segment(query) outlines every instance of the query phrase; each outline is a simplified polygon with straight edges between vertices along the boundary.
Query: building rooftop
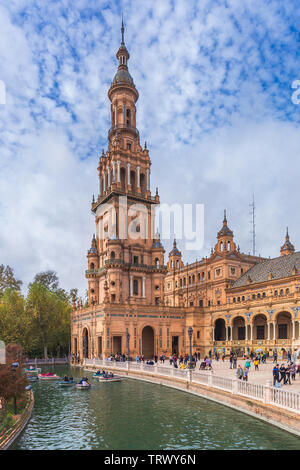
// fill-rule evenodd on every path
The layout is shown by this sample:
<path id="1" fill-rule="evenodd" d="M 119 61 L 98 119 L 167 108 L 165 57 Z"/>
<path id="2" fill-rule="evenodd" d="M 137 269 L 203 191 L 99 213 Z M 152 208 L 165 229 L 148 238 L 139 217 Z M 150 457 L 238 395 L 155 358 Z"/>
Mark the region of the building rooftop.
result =
<path id="1" fill-rule="evenodd" d="M 297 273 L 300 273 L 300 251 L 292 254 L 262 261 L 249 269 L 246 273 L 233 283 L 232 288 L 244 286 L 251 284 L 263 282 L 267 281 L 271 279 L 278 279 L 285 278 Z"/>

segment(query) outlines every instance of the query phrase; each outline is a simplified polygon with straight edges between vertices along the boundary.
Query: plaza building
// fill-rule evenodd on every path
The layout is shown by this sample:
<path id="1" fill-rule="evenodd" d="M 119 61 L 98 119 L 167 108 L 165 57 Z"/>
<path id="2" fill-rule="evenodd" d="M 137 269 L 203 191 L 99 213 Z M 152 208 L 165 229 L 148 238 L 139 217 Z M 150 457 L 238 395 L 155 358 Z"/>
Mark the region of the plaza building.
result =
<path id="1" fill-rule="evenodd" d="M 148 359 L 154 356 L 189 353 L 189 341 L 188 330 L 192 327 L 192 350 L 203 355 L 209 351 L 230 352 L 233 348 L 241 352 L 260 347 L 271 351 L 275 348 L 294 349 L 298 347 L 300 332 L 298 320 L 298 284 L 300 276 L 300 253 L 295 253 L 289 238 L 288 233 L 279 258 L 270 260 L 244 253 L 236 246 L 233 233 L 228 224 L 225 211 L 222 225 L 217 235 L 217 242 L 209 257 L 185 265 L 175 239 L 166 266 L 164 259 L 165 252 L 158 233 L 154 233 L 155 208 L 160 202 L 158 191 L 152 195 L 150 187 L 151 163 L 147 145 L 141 146 L 139 132 L 136 126 L 136 105 L 139 95 L 128 69 L 129 54 L 124 41 L 124 29 L 122 24 L 122 41 L 116 56 L 118 60 L 118 69 L 108 91 L 108 97 L 111 103 L 111 126 L 108 133 L 108 147 L 106 152 L 102 151 L 98 164 L 99 196 L 93 198 L 91 209 L 95 216 L 96 229 L 87 256 L 88 306 L 83 308 L 81 303 L 74 302 L 71 317 L 71 341 L 72 353 L 82 358 L 107 357 L 111 354 L 129 352 L 132 357 L 142 354 Z"/>

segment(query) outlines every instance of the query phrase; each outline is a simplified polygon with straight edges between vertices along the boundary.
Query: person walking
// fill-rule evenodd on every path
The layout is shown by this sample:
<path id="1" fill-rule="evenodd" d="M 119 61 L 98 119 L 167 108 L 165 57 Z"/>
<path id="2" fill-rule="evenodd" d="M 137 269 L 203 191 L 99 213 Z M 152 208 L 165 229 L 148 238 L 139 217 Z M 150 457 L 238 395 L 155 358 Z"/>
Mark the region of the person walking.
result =
<path id="1" fill-rule="evenodd" d="M 259 370 L 259 360 L 257 356 L 254 361 L 255 371 L 258 370 Z"/>
<path id="2" fill-rule="evenodd" d="M 279 369 L 279 364 L 276 364 L 273 368 L 273 385 L 275 388 L 276 384 L 276 383 L 280 383 L 279 372 L 280 372 Z"/>
<path id="3" fill-rule="evenodd" d="M 230 369 L 234 368 L 233 367 L 233 355 L 231 352 L 229 359 L 230 365 Z M 299 374 L 300 376 L 300 373 Z"/>
<path id="4" fill-rule="evenodd" d="M 283 380 L 283 384 L 286 384 L 286 369 L 283 363 L 280 367 L 280 381 L 281 383 Z"/>
<path id="5" fill-rule="evenodd" d="M 235 353 L 233 356 L 233 368 L 236 369 L 237 367 L 237 356 Z"/>
<path id="6" fill-rule="evenodd" d="M 249 359 L 248 357 L 245 363 L 245 367 L 247 368 L 248 372 L 251 366 L 251 361 Z"/>
<path id="7" fill-rule="evenodd" d="M 242 365 L 239 365 L 236 372 L 237 377 L 240 381 L 243 377 L 243 370 L 241 366 Z"/>
<path id="8" fill-rule="evenodd" d="M 243 381 L 248 381 L 248 368 L 245 366 L 243 370 Z"/>
<path id="9" fill-rule="evenodd" d="M 286 383 L 285 381 L 286 385 L 288 383 L 290 385 L 292 385 L 291 380 L 291 367 L 289 364 L 286 368 Z"/>
<path id="10" fill-rule="evenodd" d="M 295 382 L 296 378 L 296 366 L 294 362 L 291 365 L 291 376 L 292 380 L 294 380 Z"/>

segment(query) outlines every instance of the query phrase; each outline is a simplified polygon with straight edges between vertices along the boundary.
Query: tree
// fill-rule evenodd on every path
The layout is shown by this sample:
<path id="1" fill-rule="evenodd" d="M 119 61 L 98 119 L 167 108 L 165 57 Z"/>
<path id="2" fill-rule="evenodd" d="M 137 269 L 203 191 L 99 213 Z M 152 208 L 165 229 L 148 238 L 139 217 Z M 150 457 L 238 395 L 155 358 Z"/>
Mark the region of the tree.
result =
<path id="1" fill-rule="evenodd" d="M 17 398 L 21 397 L 24 393 L 26 384 L 28 386 L 28 382 L 26 378 L 22 373 L 23 354 L 22 349 L 19 345 L 8 345 L 6 348 L 6 364 L 0 364 L 0 397 L 6 402 L 12 398 Z M 14 369 L 13 364 L 17 361 L 19 362 L 19 366 Z"/>
<path id="2" fill-rule="evenodd" d="M 53 271 L 49 270 L 48 271 L 37 273 L 34 279 L 34 282 L 44 285 L 49 291 L 53 292 L 57 292 L 59 288 L 59 282 L 57 274 Z"/>
<path id="3" fill-rule="evenodd" d="M 21 293 L 8 287 L 1 298 L 0 309 L 0 339 L 6 343 L 4 344 L 15 343 L 22 345 L 26 349 L 28 339 L 31 321 L 30 320 L 25 309 L 25 301 Z"/>
<path id="4" fill-rule="evenodd" d="M 50 291 L 44 284 L 37 282 L 33 282 L 30 286 L 26 301 L 26 308 L 32 319 L 32 332 L 34 336 L 39 337 L 44 351 L 44 357 L 47 358 L 49 349 L 58 351 L 62 347 L 66 349 L 69 342 L 70 328 L 70 314 L 71 308 L 68 302 L 68 298 L 63 290 L 59 290 L 55 292 Z"/>
<path id="5" fill-rule="evenodd" d="M 6 289 L 9 288 L 19 291 L 22 285 L 22 281 L 18 280 L 14 277 L 14 273 L 12 268 L 11 267 L 7 265 L 6 268 L 2 263 L 0 266 L 0 298 L 2 297 Z"/>

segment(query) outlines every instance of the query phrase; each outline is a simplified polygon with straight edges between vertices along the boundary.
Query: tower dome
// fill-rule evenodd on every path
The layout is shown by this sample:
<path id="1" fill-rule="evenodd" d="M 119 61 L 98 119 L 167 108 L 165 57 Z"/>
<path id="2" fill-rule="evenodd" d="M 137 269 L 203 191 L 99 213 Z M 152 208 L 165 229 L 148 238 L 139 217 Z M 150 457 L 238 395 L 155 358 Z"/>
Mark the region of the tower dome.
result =
<path id="1" fill-rule="evenodd" d="M 290 241 L 289 236 L 288 229 L 287 227 L 286 238 L 285 242 L 282 246 L 280 251 L 281 255 L 282 256 L 292 254 L 296 251 L 295 250 L 294 246 Z"/>

